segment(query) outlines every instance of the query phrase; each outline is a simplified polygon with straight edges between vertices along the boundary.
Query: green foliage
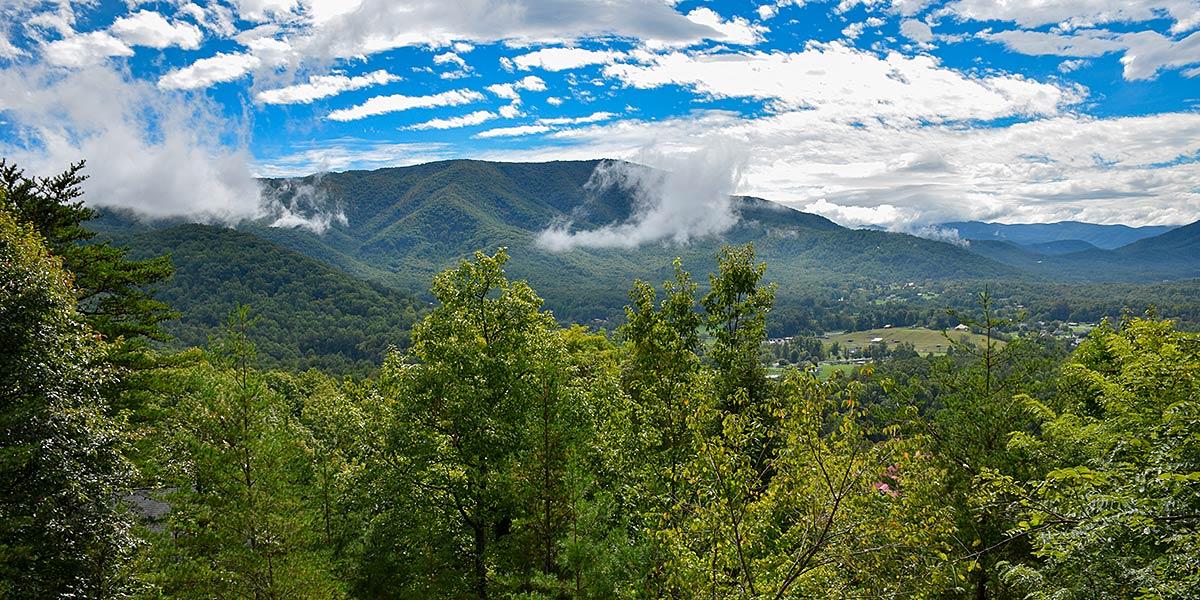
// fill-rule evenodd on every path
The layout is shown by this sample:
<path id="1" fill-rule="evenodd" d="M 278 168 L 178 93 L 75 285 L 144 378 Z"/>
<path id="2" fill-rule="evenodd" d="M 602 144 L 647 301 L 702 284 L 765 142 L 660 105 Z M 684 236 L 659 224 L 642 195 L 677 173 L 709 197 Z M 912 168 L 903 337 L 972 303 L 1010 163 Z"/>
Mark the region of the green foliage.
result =
<path id="1" fill-rule="evenodd" d="M 1024 480 L 1001 472 L 993 475 L 998 496 L 1013 499 L 1017 520 L 1013 533 L 1030 537 L 1036 562 L 1011 567 L 1007 577 L 1035 598 L 1192 598 L 1200 594 L 1200 494 L 1200 436 L 1200 335 L 1176 331 L 1168 320 L 1134 319 L 1123 322 L 1119 332 L 1107 327 L 1098 329 L 1081 345 L 1063 371 L 1057 395 L 1046 403 L 1024 397 L 1029 413 L 1040 422 L 1037 433 L 1015 435 L 1009 444 L 1014 450 L 1030 454 L 1048 470 L 1043 476 Z"/>
<path id="2" fill-rule="evenodd" d="M 686 597 L 803 597 L 831 595 L 897 597 L 934 590 L 946 575 L 940 566 L 946 555 L 951 523 L 947 509 L 934 501 L 942 478 L 918 439 L 902 440 L 894 427 L 872 432 L 862 417 L 855 385 L 838 380 L 821 382 L 808 372 L 793 371 L 783 386 L 763 402 L 731 412 L 703 405 L 689 419 L 695 454 L 680 478 L 687 491 L 671 510 L 682 515 L 675 524 L 656 533 L 671 553 L 671 582 Z"/>
<path id="3" fill-rule="evenodd" d="M 164 530 L 151 537 L 155 544 L 152 562 L 156 570 L 149 580 L 160 595 L 172 598 L 204 598 L 243 595 L 262 598 L 326 598 L 340 596 L 339 584 L 330 576 L 329 553 L 317 537 L 319 514 L 308 497 L 311 487 L 310 458 L 303 444 L 306 430 L 296 420 L 293 407 L 252 366 L 254 351 L 246 333 L 250 325 L 247 309 L 239 309 L 230 320 L 226 334 L 206 360 L 188 369 L 184 376 L 184 393 L 174 411 L 167 451 L 172 463 L 162 495 L 171 508 Z"/>
<path id="4" fill-rule="evenodd" d="M 218 333 L 226 315 L 238 305 L 253 305 L 257 316 L 255 325 L 248 333 L 266 367 L 299 370 L 315 368 L 334 374 L 365 374 L 376 369 L 391 346 L 404 347 L 419 310 L 409 296 L 359 280 L 337 270 L 249 234 L 224 228 L 199 225 L 183 225 L 164 230 L 147 232 L 123 239 L 143 255 L 169 254 L 177 269 L 174 277 L 158 286 L 157 297 L 180 310 L 180 318 L 165 325 L 175 339 L 174 348 L 205 345 L 209 337 Z"/>
<path id="5" fill-rule="evenodd" d="M 10 215 L 0 188 L 0 337 L 4 346 L 0 360 L 0 598 L 47 598 L 52 597 L 125 598 L 131 590 L 127 569 L 135 545 L 121 500 L 127 493 L 133 470 L 121 451 L 125 440 L 120 423 L 108 417 L 99 390 L 112 377 L 103 364 L 107 348 L 76 312 L 71 280 L 60 260 L 48 254 L 41 237 Z"/>
<path id="6" fill-rule="evenodd" d="M 50 252 L 61 258 L 64 267 L 75 276 L 73 282 L 79 303 L 77 308 L 91 327 L 111 341 L 139 342 L 145 339 L 165 339 L 160 323 L 175 316 L 166 304 L 152 296 L 147 287 L 168 279 L 173 271 L 170 259 L 164 255 L 135 261 L 127 258 L 127 250 L 105 243 L 86 243 L 96 235 L 84 226 L 84 222 L 97 218 L 97 212 L 84 206 L 81 200 L 84 162 L 75 163 L 60 175 L 44 178 L 28 178 L 16 166 L 0 160 L 0 188 L 6 192 L 5 205 L 18 221 L 26 223 L 42 236 Z"/>
<path id="7" fill-rule="evenodd" d="M 172 354 L 128 341 L 156 336 L 159 313 L 143 294 L 165 262 L 134 262 L 108 244 L 81 245 L 92 213 L 78 202 L 79 166 L 52 180 L 29 180 L 7 166 L 0 172 L 0 330 L 7 348 L 0 364 L 0 597 L 272 598 L 1029 597 L 1186 598 L 1199 593 L 1196 528 L 1200 338 L 1153 319 L 1100 328 L 1063 364 L 1066 344 L 1026 333 L 1012 296 L 979 296 L 980 319 L 931 309 L 967 305 L 966 283 L 817 284 L 819 299 L 777 304 L 775 282 L 833 273 L 850 252 L 865 274 L 896 269 L 896 251 L 914 264 L 948 259 L 950 272 L 976 260 L 930 242 L 877 232 L 848 232 L 822 219 L 741 198 L 742 224 L 730 231 L 707 283 L 694 282 L 687 267 L 712 259 L 706 244 L 688 246 L 667 270 L 664 249 L 549 253 L 536 247 L 532 232 L 569 212 L 591 227 L 628 218 L 636 204 L 620 189 L 589 200 L 581 189 L 595 164 L 525 165 L 454 162 L 313 180 L 338 194 L 356 228 L 332 228 L 324 238 L 252 224 L 247 232 L 200 226 L 108 229 L 151 257 L 170 252 L 179 270 L 160 295 L 184 310 L 170 328 L 184 345 L 201 346 L 231 307 L 239 307 L 207 348 Z M 877 363 L 821 380 L 815 368 L 766 370 L 764 361 L 819 358 L 825 350 L 817 337 L 763 347 L 771 320 L 798 326 L 966 323 L 982 335 L 982 345 L 945 340 L 945 354 L 920 356 L 913 346 L 871 348 Z M 612 309 L 612 277 L 647 272 L 667 278 L 661 289 L 635 281 L 617 335 L 559 324 L 523 276 L 572 301 L 566 315 Z M 412 302 L 261 238 L 270 237 L 360 276 L 394 284 L 418 280 L 458 259 L 433 279 L 434 304 L 418 323 Z M 113 378 L 113 336 L 129 351 L 115 404 L 102 401 Z M 514 239 L 520 253 L 470 254 L 469 248 Z M 128 300 L 87 316 L 79 314 L 120 296 Z M 71 277 L 61 263 L 94 258 Z M 136 494 L 127 453 L 142 469 Z M 791 257 L 770 270 L 759 257 Z M 337 382 L 328 373 L 365 375 Z M 143 526 L 132 530 L 127 504 Z"/>
<path id="8" fill-rule="evenodd" d="M 754 404 L 763 402 L 767 393 L 765 371 L 760 356 L 760 349 L 766 338 L 766 317 L 775 301 L 775 284 L 759 285 L 766 271 L 766 263 L 756 263 L 753 243 L 740 247 L 723 247 L 718 258 L 718 273 L 710 276 L 710 290 L 702 301 L 706 316 L 707 331 L 714 340 L 707 354 L 717 373 L 716 392 L 725 404 L 733 403 L 737 397 L 743 402 Z"/>

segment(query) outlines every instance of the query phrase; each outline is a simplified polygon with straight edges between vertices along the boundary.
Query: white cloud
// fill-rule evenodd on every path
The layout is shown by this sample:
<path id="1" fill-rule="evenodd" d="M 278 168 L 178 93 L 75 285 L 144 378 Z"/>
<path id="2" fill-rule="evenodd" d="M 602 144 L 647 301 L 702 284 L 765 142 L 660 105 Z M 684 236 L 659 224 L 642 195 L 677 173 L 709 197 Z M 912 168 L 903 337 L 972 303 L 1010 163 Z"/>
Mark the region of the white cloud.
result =
<path id="1" fill-rule="evenodd" d="M 1073 72 L 1088 65 L 1089 61 L 1082 59 L 1074 59 L 1070 60 L 1066 60 L 1059 64 L 1058 71 L 1064 73 L 1068 73 Z"/>
<path id="2" fill-rule="evenodd" d="M 476 134 L 474 138 L 515 137 L 533 135 L 547 132 L 553 129 L 545 125 L 523 125 L 519 126 L 496 128 L 490 129 Z"/>
<path id="3" fill-rule="evenodd" d="M 428 45 L 444 46 L 454 42 L 481 43 L 506 41 L 523 44 L 554 43 L 587 38 L 618 37 L 686 44 L 696 43 L 706 39 L 722 40 L 730 34 L 739 34 L 736 20 L 725 23 L 722 31 L 692 21 L 661 0 L 611 0 L 604 2 L 579 2 L 575 0 L 537 0 L 517 4 L 503 0 L 473 0 L 449 3 L 437 0 L 413 0 L 401 3 L 390 0 L 363 0 L 356 10 L 330 18 L 322 23 L 302 43 L 307 49 L 307 54 L 330 57 L 349 57 L 371 54 L 398 47 Z"/>
<path id="4" fill-rule="evenodd" d="M 576 69 L 585 66 L 597 64 L 608 64 L 624 58 L 628 56 L 623 52 L 607 50 L 591 50 L 579 48 L 570 48 L 556 47 L 554 48 L 545 48 L 510 59 L 516 67 L 522 70 L 537 68 L 549 71 L 559 71 Z"/>
<path id="5" fill-rule="evenodd" d="M 777 109 L 806 108 L 833 119 L 893 118 L 933 120 L 994 119 L 1008 116 L 1056 114 L 1060 107 L 1080 100 L 1080 91 L 1009 75 L 973 77 L 942 67 L 934 57 L 923 55 L 909 57 L 894 52 L 882 57 L 835 43 L 826 45 L 812 45 L 800 53 L 728 53 L 704 55 L 673 53 L 652 56 L 641 64 L 618 64 L 606 66 L 604 73 L 636 88 L 652 88 L 668 85 L 680 85 L 714 98 L 748 97 L 766 100 Z"/>
<path id="6" fill-rule="evenodd" d="M 614 187 L 627 190 L 635 196 L 634 214 L 627 222 L 588 230 L 574 230 L 570 222 L 558 223 L 541 232 L 537 239 L 538 244 L 553 251 L 565 251 L 579 247 L 602 248 L 630 248 L 657 242 L 683 243 L 725 231 L 737 223 L 730 196 L 740 185 L 746 159 L 736 142 L 729 140 L 704 147 L 681 152 L 644 151 L 636 158 L 659 169 L 649 169 L 637 164 L 610 161 L 598 164 L 587 186 L 596 194 Z"/>
<path id="7" fill-rule="evenodd" d="M 235 18 L 231 9 L 223 4 L 212 4 L 202 7 L 194 3 L 182 4 L 175 14 L 180 17 L 185 16 L 191 17 L 200 26 L 219 36 L 230 37 L 237 33 L 237 28 L 234 22 Z"/>
<path id="8" fill-rule="evenodd" d="M 903 35 L 919 43 L 927 44 L 933 41 L 934 37 L 932 30 L 929 25 L 921 21 L 913 19 L 907 19 L 901 22 L 900 30 Z"/>
<path id="9" fill-rule="evenodd" d="M 447 52 L 438 54 L 433 57 L 433 62 L 436 64 L 454 64 L 462 68 L 466 68 L 467 66 L 466 62 L 457 54 L 453 52 Z"/>
<path id="10" fill-rule="evenodd" d="M 478 92 L 466 89 L 459 89 L 426 96 L 409 96 L 401 94 L 374 97 L 361 104 L 350 108 L 335 110 L 326 117 L 330 120 L 346 122 L 361 119 L 372 116 L 413 109 L 462 105 L 483 100 L 484 96 Z"/>
<path id="11" fill-rule="evenodd" d="M 499 118 L 497 114 L 490 111 L 483 110 L 470 113 L 461 116 L 446 118 L 436 118 L 404 128 L 410 130 L 439 130 L 460 128 L 478 125 L 491 120 Z"/>
<path id="12" fill-rule="evenodd" d="M 261 65 L 262 61 L 252 54 L 236 52 L 234 53 L 218 53 L 214 56 L 197 60 L 188 66 L 170 71 L 159 79 L 158 87 L 168 90 L 191 90 L 208 87 L 214 84 L 232 81 L 242 78 Z"/>
<path id="13" fill-rule="evenodd" d="M 539 77 L 531 75 L 515 82 L 494 84 L 486 87 L 488 91 L 501 98 L 513 100 L 519 100 L 520 96 L 519 91 L 545 91 L 547 88 L 544 81 Z"/>
<path id="14" fill-rule="evenodd" d="M 238 16 L 249 21 L 264 21 L 285 15 L 299 8 L 300 4 L 297 0 L 231 0 L 237 10 Z"/>
<path id="15" fill-rule="evenodd" d="M 877 17 L 870 17 L 864 21 L 852 23 L 842 30 L 842 35 L 848 39 L 852 40 L 857 38 L 868 28 L 877 28 L 883 25 L 885 21 Z"/>
<path id="16" fill-rule="evenodd" d="M 1118 33 L 1094 30 L 1081 30 L 1071 34 L 1015 30 L 980 33 L 981 38 L 1004 44 L 1010 50 L 1030 55 L 1049 55 L 1079 57 L 1094 57 L 1113 52 L 1122 52 L 1121 62 L 1124 66 L 1123 75 L 1126 80 L 1141 80 L 1155 78 L 1161 70 L 1179 68 L 1200 63 L 1200 32 L 1193 33 L 1179 40 L 1173 40 L 1157 32 L 1149 31 Z"/>
<path id="17" fill-rule="evenodd" d="M 160 49 L 175 46 L 185 49 L 197 49 L 203 37 L 199 28 L 188 23 L 171 23 L 158 12 L 142 10 L 127 16 L 118 18 L 111 27 L 110 31 L 125 42 L 131 45 L 143 46 Z"/>
<path id="18" fill-rule="evenodd" d="M 1108 23 L 1120 23 L 1149 21 L 1165 15 L 1173 21 L 1172 31 L 1177 33 L 1191 30 L 1200 25 L 1200 7 L 1195 0 L 1020 0 L 1001 2 L 993 0 L 957 0 L 945 6 L 944 11 L 959 18 L 980 21 L 995 20 L 1013 22 L 1025 28 L 1033 28 L 1048 25 L 1058 25 L 1070 29 L 1091 27 Z"/>
<path id="19" fill-rule="evenodd" d="M 578 117 L 559 117 L 538 119 L 534 124 L 510 127 L 496 128 L 477 134 L 473 137 L 480 138 L 509 137 L 524 136 L 554 131 L 564 126 L 572 125 L 591 124 L 610 120 L 618 116 L 614 113 L 601 111 Z M 504 112 L 503 108 L 500 115 L 509 118 L 513 118 Z"/>
<path id="20" fill-rule="evenodd" d="M 401 79 L 385 70 L 378 70 L 366 74 L 349 77 L 342 75 L 311 76 L 307 83 L 299 84 L 276 89 L 261 91 L 256 96 L 257 101 L 264 104 L 304 104 L 345 92 L 394 82 Z"/>
<path id="21" fill-rule="evenodd" d="M 47 44 L 44 51 L 45 60 L 53 65 L 77 68 L 99 64 L 111 57 L 128 57 L 133 55 L 133 50 L 120 40 L 105 32 L 98 31 L 73 35 Z"/>
<path id="22" fill-rule="evenodd" d="M 564 101 L 562 98 L 552 96 L 545 99 L 547 103 L 553 106 L 558 106 L 562 105 Z"/>
<path id="23" fill-rule="evenodd" d="M 736 17 L 726 20 L 710 8 L 697 8 L 687 13 L 687 18 L 692 22 L 709 27 L 722 35 L 716 41 L 740 45 L 753 45 L 762 41 L 767 28 L 761 25 L 753 24 L 741 17 Z"/>
<path id="24" fill-rule="evenodd" d="M 543 118 L 538 120 L 538 123 L 544 125 L 566 125 L 594 123 L 614 119 L 617 115 L 614 113 L 601 111 L 588 115 L 577 117 Z"/>
<path id="25" fill-rule="evenodd" d="M 154 218 L 187 217 L 203 220 L 228 222 L 271 214 L 259 202 L 258 188 L 247 167 L 248 154 L 243 148 L 227 146 L 220 140 L 227 134 L 237 139 L 237 128 L 204 100 L 162 92 L 148 82 L 133 80 L 113 68 L 97 66 L 60 74 L 42 67 L 17 68 L 0 71 L 0 108 L 26 144 L 0 139 L 0 155 L 9 156 L 32 173 L 51 175 L 80 158 L 87 161 L 84 201 L 92 206 L 120 206 Z"/>

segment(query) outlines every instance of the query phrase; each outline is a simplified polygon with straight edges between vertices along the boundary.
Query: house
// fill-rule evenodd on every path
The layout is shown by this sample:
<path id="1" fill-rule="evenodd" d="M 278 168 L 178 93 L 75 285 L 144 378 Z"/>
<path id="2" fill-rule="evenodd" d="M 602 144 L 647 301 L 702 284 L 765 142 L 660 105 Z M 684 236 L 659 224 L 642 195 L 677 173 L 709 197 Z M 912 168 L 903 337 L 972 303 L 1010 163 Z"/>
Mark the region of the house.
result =
<path id="1" fill-rule="evenodd" d="M 969 331 L 970 329 L 967 325 L 963 324 L 960 324 L 954 327 L 955 332 L 956 331 Z"/>

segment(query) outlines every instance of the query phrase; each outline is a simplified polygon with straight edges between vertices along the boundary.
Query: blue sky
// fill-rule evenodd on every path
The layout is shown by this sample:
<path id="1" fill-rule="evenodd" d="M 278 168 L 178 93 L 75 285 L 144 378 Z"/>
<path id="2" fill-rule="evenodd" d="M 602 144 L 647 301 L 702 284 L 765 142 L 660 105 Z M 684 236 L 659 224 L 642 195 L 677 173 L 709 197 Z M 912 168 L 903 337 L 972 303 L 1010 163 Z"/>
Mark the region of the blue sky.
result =
<path id="1" fill-rule="evenodd" d="M 756 194 L 855 225 L 876 223 L 911 231 L 942 220 L 973 218 L 1020 223 L 1068 219 L 1139 224 L 1189 222 L 1200 218 L 1200 8 L 1198 0 L 1009 0 L 680 1 L 460 0 L 425 1 L 241 0 L 225 3 L 7 0 L 0 8 L 0 152 L 35 171 L 50 172 L 72 159 L 88 158 L 92 202 L 132 207 L 149 215 L 236 219 L 261 212 L 252 177 L 402 165 L 447 158 L 514 160 L 624 158 L 679 170 L 719 170 L 732 191 Z"/>

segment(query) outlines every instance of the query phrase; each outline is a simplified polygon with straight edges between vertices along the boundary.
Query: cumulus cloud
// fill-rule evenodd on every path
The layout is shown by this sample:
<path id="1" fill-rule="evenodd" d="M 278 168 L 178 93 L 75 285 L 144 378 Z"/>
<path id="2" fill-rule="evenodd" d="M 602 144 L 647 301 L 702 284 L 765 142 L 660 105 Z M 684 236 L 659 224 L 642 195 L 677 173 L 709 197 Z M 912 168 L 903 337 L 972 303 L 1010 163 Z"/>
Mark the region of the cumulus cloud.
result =
<path id="1" fill-rule="evenodd" d="M 282 88 L 261 91 L 256 96 L 257 101 L 264 104 L 306 104 L 345 92 L 399 81 L 400 78 L 383 69 L 351 77 L 344 75 L 311 75 L 306 83 L 293 85 Z"/>
<path id="2" fill-rule="evenodd" d="M 574 230 L 570 222 L 556 224 L 540 233 L 536 242 L 543 247 L 558 252 L 580 247 L 597 248 L 631 248 L 656 242 L 685 243 L 693 239 L 719 234 L 736 224 L 737 218 L 730 196 L 740 184 L 746 155 L 734 142 L 666 154 L 658 151 L 641 153 L 639 157 L 657 168 L 619 161 L 605 161 L 598 165 L 587 185 L 589 191 L 599 194 L 614 187 L 634 195 L 635 206 L 633 216 L 626 222 L 589 230 Z"/>
<path id="3" fill-rule="evenodd" d="M 1174 69 L 1200 63 L 1200 32 L 1196 32 L 1176 41 L 1153 31 L 1121 33 L 1090 29 L 1069 33 L 1012 30 L 997 32 L 982 32 L 979 37 L 995 42 L 1004 44 L 1008 49 L 1028 55 L 1048 55 L 1078 57 L 1095 57 L 1114 52 L 1120 52 L 1124 78 L 1128 80 L 1141 80 L 1155 78 L 1163 69 Z"/>
<path id="4" fill-rule="evenodd" d="M 720 14 L 709 8 L 704 7 L 695 9 L 686 14 L 689 21 L 706 26 L 720 33 L 718 40 L 725 43 L 741 45 L 753 45 L 762 41 L 767 28 L 761 25 L 753 24 L 741 17 L 736 17 L 726 20 L 722 18 Z"/>
<path id="5" fill-rule="evenodd" d="M 405 127 L 406 129 L 413 130 L 439 130 L 460 128 L 478 125 L 491 120 L 499 118 L 499 115 L 490 111 L 482 110 L 459 116 L 446 118 L 437 118 Z"/>
<path id="6" fill-rule="evenodd" d="M 110 31 L 128 44 L 160 49 L 175 46 L 185 49 L 197 49 L 203 37 L 198 27 L 188 23 L 171 23 L 160 13 L 146 10 L 142 10 L 127 16 L 118 18 L 111 27 Z"/>
<path id="7" fill-rule="evenodd" d="M 488 91 L 501 98 L 512 100 L 519 100 L 520 96 L 519 91 L 543 91 L 547 89 L 545 82 L 539 77 L 531 75 L 515 82 L 494 84 L 486 87 Z"/>
<path id="8" fill-rule="evenodd" d="M 433 0 L 417 0 L 401 3 L 390 0 L 363 0 L 356 9 L 324 20 L 307 35 L 303 43 L 309 54 L 330 57 L 348 57 L 371 54 L 403 46 L 446 45 L 456 41 L 483 42 L 503 40 L 518 43 L 559 43 L 572 40 L 613 36 L 676 43 L 695 43 L 707 39 L 723 40 L 732 30 L 718 30 L 707 24 L 692 21 L 661 0 L 613 0 L 605 2 L 579 2 L 575 0 L 539 0 L 516 4 L 499 0 L 473 0 L 449 3 Z"/>
<path id="9" fill-rule="evenodd" d="M 929 25 L 921 21 L 913 19 L 907 19 L 901 22 L 900 28 L 901 34 L 914 41 L 919 43 L 926 44 L 932 42 L 934 38 L 933 32 Z"/>
<path id="10" fill-rule="evenodd" d="M 0 71 L 0 110 L 20 134 L 16 139 L 0 141 L 0 153 L 10 157 L 33 173 L 53 174 L 79 158 L 88 160 L 85 199 L 90 205 L 123 207 L 153 218 L 187 217 L 199 220 L 228 222 L 262 216 L 258 188 L 247 167 L 248 155 L 243 149 L 226 145 L 219 138 L 229 127 L 203 103 L 160 92 L 150 83 L 132 80 L 112 68 L 98 66 L 64 73 L 34 67 Z"/>
<path id="11" fill-rule="evenodd" d="M 676 52 L 652 56 L 640 64 L 616 64 L 605 67 L 605 74 L 635 88 L 654 88 L 669 85 L 685 86 L 701 94 L 717 98 L 746 97 L 766 100 L 777 109 L 807 108 L 829 118 L 891 118 L 932 120 L 993 119 L 1008 117 L 1056 114 L 1061 106 L 1080 101 L 1082 92 L 1078 89 L 1007 75 L 973 77 L 941 66 L 936 58 L 927 55 L 909 56 L 891 52 L 883 57 L 837 43 L 811 46 L 802 52 L 692 54 Z"/>
<path id="12" fill-rule="evenodd" d="M 330 120 L 343 122 L 357 120 L 372 116 L 419 108 L 456 106 L 484 100 L 484 96 L 478 92 L 467 89 L 458 89 L 431 95 L 421 96 L 409 96 L 401 94 L 373 97 L 361 104 L 349 108 L 336 110 L 330 113 L 326 118 Z"/>
<path id="13" fill-rule="evenodd" d="M 198 60 L 185 67 L 173 70 L 162 76 L 158 82 L 159 87 L 168 90 L 191 90 L 208 87 L 216 83 L 233 81 L 244 77 L 263 63 L 259 58 L 249 53 L 236 52 L 232 53 L 218 53 L 214 56 Z"/>
<path id="14" fill-rule="evenodd" d="M 54 65 L 76 68 L 100 64 L 110 57 L 127 57 L 133 55 L 133 50 L 119 39 L 103 31 L 77 34 L 49 43 L 45 48 L 44 55 L 47 62 Z"/>
<path id="15" fill-rule="evenodd" d="M 523 70 L 537 68 L 549 71 L 560 71 L 577 69 L 586 66 L 598 64 L 608 64 L 627 57 L 627 53 L 608 50 L 593 50 L 569 47 L 555 47 L 540 49 L 532 52 L 517 56 L 511 59 L 516 68 Z"/>

